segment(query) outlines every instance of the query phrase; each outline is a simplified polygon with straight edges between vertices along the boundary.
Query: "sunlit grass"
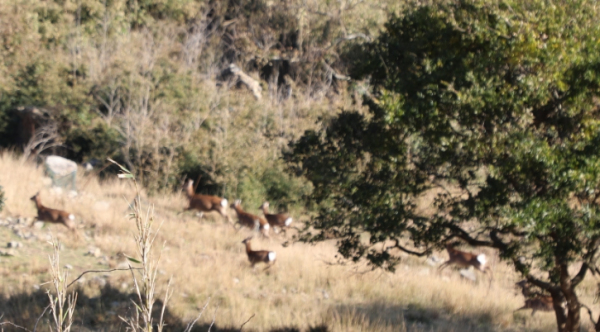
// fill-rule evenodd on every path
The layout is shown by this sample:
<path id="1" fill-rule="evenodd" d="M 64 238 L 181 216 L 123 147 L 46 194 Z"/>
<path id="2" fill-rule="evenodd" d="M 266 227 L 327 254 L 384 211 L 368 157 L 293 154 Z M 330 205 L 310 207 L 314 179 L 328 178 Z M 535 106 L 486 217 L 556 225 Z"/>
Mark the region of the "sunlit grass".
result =
<path id="1" fill-rule="evenodd" d="M 421 258 L 405 257 L 395 273 L 371 271 L 364 265 L 331 265 L 335 260 L 335 242 L 330 241 L 316 245 L 294 243 L 286 247 L 281 245 L 286 239 L 281 235 L 274 235 L 271 240 L 255 237 L 252 243 L 254 249 L 268 249 L 277 251 L 277 263 L 265 272 L 258 268 L 253 271 L 246 257 L 242 240 L 252 233 L 246 229 L 237 231 L 216 213 L 206 213 L 202 222 L 191 212 L 177 215 L 186 205 L 185 197 L 179 194 L 143 198 L 154 205 L 157 222 L 164 222 L 155 243 L 165 245 L 159 269 L 159 299 L 170 276 L 174 277 L 174 293 L 169 305 L 171 312 L 186 322 L 192 320 L 210 296 L 209 312 L 216 310 L 216 321 L 219 326 L 238 327 L 251 316 L 255 315 L 245 328 L 262 331 L 285 327 L 294 327 L 303 330 L 324 325 L 333 331 L 491 331 L 501 330 L 552 331 L 556 327 L 553 313 L 538 313 L 532 318 L 526 310 L 513 315 L 513 310 L 523 305 L 523 298 L 513 285 L 519 278 L 488 249 L 495 280 L 489 290 L 486 276 L 476 283 L 461 280 L 457 271 L 449 268 L 440 273 Z M 122 253 L 135 257 L 134 224 L 127 217 L 129 204 L 134 196 L 134 190 L 127 181 L 110 180 L 100 183 L 96 177 L 80 174 L 78 179 L 79 195 L 73 198 L 51 191 L 44 177 L 42 168 L 20 160 L 7 152 L 0 156 L 0 183 L 4 188 L 7 201 L 2 217 L 32 218 L 37 213 L 29 198 L 39 190 L 45 205 L 74 213 L 85 236 L 79 240 L 73 239 L 65 227 L 60 225 L 46 225 L 43 229 L 25 228 L 37 236 L 27 240 L 19 238 L 5 227 L 0 227 L 0 234 L 5 241 L 18 240 L 24 244 L 9 258 L 0 258 L 0 275 L 4 278 L 1 288 L 4 295 L 32 292 L 49 278 L 47 256 L 51 249 L 44 239 L 53 235 L 65 244 L 61 254 L 61 262 L 73 265 L 72 277 L 88 269 L 105 269 L 117 267 L 122 261 Z M 127 272 L 114 272 L 107 276 L 109 284 L 123 292 L 133 292 L 131 277 Z M 593 305 L 595 282 L 590 276 L 579 290 L 582 301 L 598 312 L 599 306 Z M 80 286 L 82 293 L 88 296 L 100 296 L 102 292 L 94 276 L 90 274 Z M 210 323 L 213 315 L 205 314 L 198 323 Z M 93 248 L 99 248 L 102 254 L 97 257 L 88 253 Z M 258 207 L 248 206 L 249 212 L 258 213 Z M 587 314 L 582 313 L 582 321 L 588 324 Z M 436 253 L 438 257 L 447 258 L 446 253 Z"/>

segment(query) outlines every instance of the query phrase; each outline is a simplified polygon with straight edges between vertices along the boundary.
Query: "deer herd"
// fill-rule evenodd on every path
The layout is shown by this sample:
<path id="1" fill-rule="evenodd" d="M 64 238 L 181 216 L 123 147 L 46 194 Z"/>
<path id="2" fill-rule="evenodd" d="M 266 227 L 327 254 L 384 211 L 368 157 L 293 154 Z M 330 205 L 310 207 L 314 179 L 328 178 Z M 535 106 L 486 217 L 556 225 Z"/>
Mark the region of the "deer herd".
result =
<path id="1" fill-rule="evenodd" d="M 259 233 L 265 238 L 269 238 L 270 229 L 276 229 L 285 233 L 290 226 L 293 220 L 289 215 L 284 213 L 274 214 L 269 213 L 269 202 L 265 201 L 258 209 L 263 211 L 263 216 L 256 215 L 243 210 L 241 206 L 241 200 L 235 200 L 231 207 L 236 213 L 238 220 L 234 225 L 237 230 L 244 227 Z M 227 199 L 215 196 L 199 194 L 194 193 L 193 180 L 188 180 L 185 184 L 183 189 L 188 200 L 188 207 L 179 213 L 196 209 L 201 220 L 204 213 L 213 211 L 218 213 L 231 224 L 231 219 L 227 212 L 228 204 Z M 485 274 L 489 274 L 491 287 L 493 276 L 490 266 L 488 266 L 485 254 L 475 254 L 458 250 L 450 244 L 445 245 L 450 258 L 438 267 L 438 272 L 451 265 L 463 268 L 472 268 Z M 67 212 L 47 207 L 42 204 L 39 191 L 30 198 L 34 203 L 38 213 L 36 219 L 43 222 L 62 224 L 79 237 L 75 223 L 75 216 Z M 553 311 L 553 302 L 551 297 L 540 292 L 532 291 L 533 286 L 524 279 L 515 285 L 520 288 L 525 299 L 525 305 L 514 312 L 531 308 L 533 317 L 536 311 Z M 276 252 L 267 250 L 252 250 L 251 245 L 252 235 L 241 242 L 245 245 L 247 257 L 253 269 L 257 263 L 265 263 L 267 266 L 265 270 L 271 267 L 276 261 Z"/>

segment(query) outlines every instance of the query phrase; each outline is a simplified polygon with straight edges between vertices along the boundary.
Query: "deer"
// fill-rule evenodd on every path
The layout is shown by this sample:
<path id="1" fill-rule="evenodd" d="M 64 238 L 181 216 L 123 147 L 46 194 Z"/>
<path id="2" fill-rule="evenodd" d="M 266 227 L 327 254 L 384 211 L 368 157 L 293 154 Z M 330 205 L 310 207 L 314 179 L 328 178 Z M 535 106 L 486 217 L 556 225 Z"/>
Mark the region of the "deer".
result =
<path id="1" fill-rule="evenodd" d="M 241 200 L 238 199 L 230 206 L 235 210 L 238 217 L 238 221 L 236 224 L 247 227 L 253 230 L 259 230 L 262 235 L 268 238 L 269 234 L 270 225 L 266 219 L 253 214 L 249 213 L 245 211 L 241 208 Z"/>
<path id="2" fill-rule="evenodd" d="M 252 237 L 248 237 L 241 242 L 246 245 L 246 251 L 248 259 L 254 269 L 257 263 L 265 263 L 268 265 L 265 270 L 271 267 L 275 262 L 276 258 L 276 254 L 274 251 L 262 250 L 255 251 L 251 249 L 251 245 L 250 240 L 251 242 Z"/>
<path id="3" fill-rule="evenodd" d="M 515 310 L 514 312 L 528 309 L 532 309 L 531 317 L 536 313 L 534 312 L 538 311 L 549 312 L 554 311 L 553 300 L 551 296 L 539 295 L 532 298 L 525 300 L 525 305 L 520 308 Z"/>
<path id="4" fill-rule="evenodd" d="M 545 295 L 539 292 L 531 290 L 531 284 L 527 280 L 523 280 L 516 283 L 516 285 L 520 288 L 523 295 L 526 298 L 524 306 L 520 308 L 515 310 L 514 312 L 528 309 L 532 309 L 531 317 L 537 311 L 542 311 L 547 312 L 554 311 L 553 300 L 551 296 Z"/>
<path id="5" fill-rule="evenodd" d="M 208 212 L 215 211 L 222 215 L 228 222 L 231 222 L 231 219 L 227 213 L 227 209 L 228 203 L 227 199 L 215 196 L 199 194 L 195 194 L 193 186 L 194 181 L 189 179 L 184 186 L 184 189 L 189 202 L 189 206 L 180 213 L 191 210 L 196 210 L 200 212 L 200 219 L 202 219 L 204 212 Z"/>
<path id="6" fill-rule="evenodd" d="M 35 195 L 30 198 L 35 204 L 37 209 L 38 214 L 36 218 L 40 221 L 59 224 L 63 225 L 73 232 L 77 233 L 74 222 L 75 218 L 73 214 L 60 210 L 46 207 L 42 204 L 39 190 Z"/>
<path id="7" fill-rule="evenodd" d="M 293 220 L 289 215 L 284 213 L 274 214 L 270 214 L 268 210 L 269 206 L 269 202 L 265 201 L 259 208 L 263 211 L 264 216 L 268 222 L 272 227 L 277 227 L 285 232 L 285 228 L 289 227 Z"/>
<path id="8" fill-rule="evenodd" d="M 451 244 L 446 244 L 446 248 L 448 252 L 449 256 L 449 260 L 445 262 L 439 266 L 438 271 L 440 271 L 444 268 L 450 265 L 456 265 L 463 268 L 468 268 L 472 266 L 477 270 L 478 270 L 485 274 L 489 272 L 490 276 L 490 288 L 493 277 L 492 271 L 489 266 L 486 266 L 487 260 L 485 254 L 481 254 L 477 255 L 470 253 L 461 251 L 453 248 Z"/>

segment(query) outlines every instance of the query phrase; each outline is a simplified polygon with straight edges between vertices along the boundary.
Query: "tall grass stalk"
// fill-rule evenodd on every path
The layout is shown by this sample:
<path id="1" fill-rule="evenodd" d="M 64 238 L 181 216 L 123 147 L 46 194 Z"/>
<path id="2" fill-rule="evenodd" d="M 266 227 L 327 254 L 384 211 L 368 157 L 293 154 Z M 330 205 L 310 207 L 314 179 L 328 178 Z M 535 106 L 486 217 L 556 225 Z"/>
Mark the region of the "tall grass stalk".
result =
<path id="1" fill-rule="evenodd" d="M 161 254 L 155 260 L 152 248 L 155 242 L 157 234 L 161 227 L 162 223 L 153 231 L 154 219 L 154 207 L 148 207 L 144 212 L 141 207 L 140 191 L 136 179 L 130 171 L 117 163 L 109 159 L 113 163 L 120 167 L 122 172 L 118 178 L 131 179 L 133 182 L 136 194 L 130 215 L 130 219 L 135 221 L 137 232 L 134 236 L 137 249 L 140 259 L 128 258 L 130 261 L 141 264 L 141 269 L 139 269 L 140 276 L 139 280 L 130 264 L 130 269 L 138 299 L 138 302 L 132 300 L 136 310 L 135 315 L 127 318 L 120 317 L 129 327 L 133 331 L 153 332 L 153 319 L 152 315 L 156 292 L 158 270 Z M 171 283 L 169 279 L 162 307 L 162 311 L 157 324 L 157 331 L 162 331 L 164 327 L 164 312 L 168 302 L 172 294 Z"/>
<path id="2" fill-rule="evenodd" d="M 50 291 L 47 292 L 50 302 L 50 307 L 54 323 L 55 329 L 58 332 L 69 332 L 73 323 L 73 318 L 77 297 L 77 293 L 73 291 L 71 294 L 67 294 L 67 281 L 68 273 L 66 270 L 62 271 L 60 267 L 60 245 L 58 241 L 51 242 L 53 249 L 53 254 L 49 256 L 50 264 L 50 272 L 56 296 L 52 295 Z"/>

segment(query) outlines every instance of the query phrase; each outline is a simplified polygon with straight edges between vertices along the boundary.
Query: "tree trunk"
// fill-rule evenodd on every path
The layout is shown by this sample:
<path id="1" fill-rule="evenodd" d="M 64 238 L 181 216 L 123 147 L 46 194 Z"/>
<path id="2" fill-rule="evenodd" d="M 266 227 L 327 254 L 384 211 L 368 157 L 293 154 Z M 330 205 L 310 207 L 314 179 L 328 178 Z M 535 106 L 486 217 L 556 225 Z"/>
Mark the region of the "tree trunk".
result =
<path id="1" fill-rule="evenodd" d="M 562 305 L 563 301 L 564 301 L 564 297 L 560 289 L 555 288 L 550 291 L 553 301 L 553 306 L 555 313 L 558 328 L 558 332 L 568 332 L 567 325 L 567 315 Z"/>
<path id="2" fill-rule="evenodd" d="M 580 320 L 581 316 L 580 314 L 581 306 L 568 272 L 568 264 L 562 262 L 557 266 L 560 270 L 560 288 L 567 304 L 567 317 L 562 331 L 559 323 L 559 332 L 565 331 L 566 332 L 579 332 L 581 323 Z M 556 313 L 556 301 L 553 294 L 553 300 Z"/>

